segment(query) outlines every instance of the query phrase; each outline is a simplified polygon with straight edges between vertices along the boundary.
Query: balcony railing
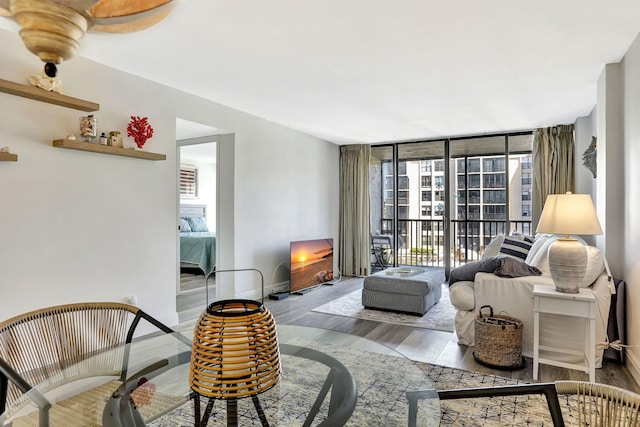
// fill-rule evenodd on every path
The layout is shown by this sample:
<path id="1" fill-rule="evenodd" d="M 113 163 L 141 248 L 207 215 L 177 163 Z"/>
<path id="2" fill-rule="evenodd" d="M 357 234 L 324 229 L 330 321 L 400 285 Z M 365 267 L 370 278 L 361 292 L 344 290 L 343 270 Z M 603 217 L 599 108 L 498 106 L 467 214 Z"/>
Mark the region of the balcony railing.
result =
<path id="1" fill-rule="evenodd" d="M 532 226 L 531 221 L 509 221 L 508 229 L 506 221 L 498 220 L 451 220 L 451 248 L 448 254 L 444 247 L 445 235 L 445 225 L 443 220 L 433 219 L 417 220 L 403 219 L 398 221 L 398 248 L 395 258 L 398 265 L 415 266 L 436 266 L 443 267 L 445 263 L 445 257 L 449 256 L 451 260 L 451 268 L 480 259 L 486 246 L 497 234 L 509 234 L 516 231 L 526 235 L 532 235 Z M 391 234 L 393 221 L 389 219 L 382 219 L 382 233 Z"/>

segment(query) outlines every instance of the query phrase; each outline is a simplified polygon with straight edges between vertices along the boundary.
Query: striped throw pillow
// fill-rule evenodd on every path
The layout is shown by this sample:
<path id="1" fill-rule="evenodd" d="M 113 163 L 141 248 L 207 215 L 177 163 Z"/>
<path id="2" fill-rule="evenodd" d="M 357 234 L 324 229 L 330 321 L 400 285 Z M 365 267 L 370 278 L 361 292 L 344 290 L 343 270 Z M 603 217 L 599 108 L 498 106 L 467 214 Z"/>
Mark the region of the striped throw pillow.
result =
<path id="1" fill-rule="evenodd" d="M 525 239 L 519 238 L 509 237 L 505 237 L 499 250 L 498 256 L 507 256 L 522 260 L 523 261 L 526 259 L 533 243 Z"/>

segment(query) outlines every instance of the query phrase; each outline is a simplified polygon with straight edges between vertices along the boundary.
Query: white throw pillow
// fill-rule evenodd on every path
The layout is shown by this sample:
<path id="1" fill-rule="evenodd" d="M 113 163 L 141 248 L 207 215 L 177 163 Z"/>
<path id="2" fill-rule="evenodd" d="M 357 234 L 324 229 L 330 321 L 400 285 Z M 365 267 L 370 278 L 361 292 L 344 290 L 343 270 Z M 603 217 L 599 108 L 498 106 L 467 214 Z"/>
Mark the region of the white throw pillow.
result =
<path id="1" fill-rule="evenodd" d="M 580 284 L 580 287 L 583 288 L 590 286 L 600 275 L 605 269 L 604 258 L 598 248 L 591 246 L 586 246 L 587 256 L 587 265 L 584 277 Z"/>
<path id="2" fill-rule="evenodd" d="M 534 242 L 524 262 L 529 265 L 534 265 L 533 261 L 535 257 L 539 252 L 541 247 L 547 242 L 547 240 L 553 236 L 552 234 L 545 234 L 537 233 Z"/>
<path id="3" fill-rule="evenodd" d="M 503 241 L 504 241 L 505 235 L 501 234 L 502 235 L 496 235 L 485 248 L 482 255 L 482 259 L 484 259 L 498 255 L 501 246 Z"/>

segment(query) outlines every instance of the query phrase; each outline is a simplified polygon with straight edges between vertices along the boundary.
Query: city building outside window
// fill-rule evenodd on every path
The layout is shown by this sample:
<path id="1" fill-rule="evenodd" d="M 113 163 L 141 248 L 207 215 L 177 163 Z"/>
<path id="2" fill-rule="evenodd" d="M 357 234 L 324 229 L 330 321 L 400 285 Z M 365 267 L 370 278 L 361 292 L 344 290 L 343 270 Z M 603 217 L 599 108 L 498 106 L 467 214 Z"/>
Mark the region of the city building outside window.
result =
<path id="1" fill-rule="evenodd" d="M 398 179 L 398 190 L 405 190 L 409 189 L 409 178 L 405 176 L 400 176 Z"/>
<path id="2" fill-rule="evenodd" d="M 506 186 L 505 173 L 496 173 L 494 174 L 487 174 L 483 175 L 483 186 L 486 188 L 505 188 Z"/>
<path id="3" fill-rule="evenodd" d="M 505 165 L 505 161 L 504 157 L 498 157 L 494 158 L 483 159 L 483 172 L 506 172 Z"/>
<path id="4" fill-rule="evenodd" d="M 506 190 L 483 190 L 483 202 L 486 203 L 495 204 L 502 203 L 506 203 Z"/>
<path id="5" fill-rule="evenodd" d="M 471 173 L 476 173 L 480 172 L 480 159 L 478 158 L 468 159 L 468 172 Z"/>

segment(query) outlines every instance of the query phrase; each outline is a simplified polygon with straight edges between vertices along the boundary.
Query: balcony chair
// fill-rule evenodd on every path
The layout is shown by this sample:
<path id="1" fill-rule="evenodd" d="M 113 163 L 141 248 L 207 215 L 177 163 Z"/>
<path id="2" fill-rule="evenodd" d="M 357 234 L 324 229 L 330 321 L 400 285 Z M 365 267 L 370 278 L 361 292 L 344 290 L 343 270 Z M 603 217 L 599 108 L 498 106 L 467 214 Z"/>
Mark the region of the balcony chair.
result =
<path id="1" fill-rule="evenodd" d="M 387 269 L 393 257 L 392 236 L 388 235 L 371 235 L 371 254 L 373 255 L 374 263 L 371 269 L 372 273 L 374 271 Z"/>

